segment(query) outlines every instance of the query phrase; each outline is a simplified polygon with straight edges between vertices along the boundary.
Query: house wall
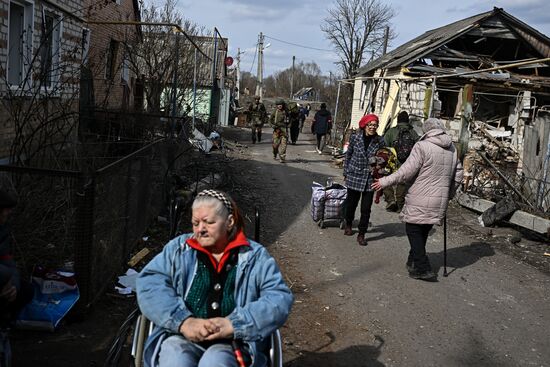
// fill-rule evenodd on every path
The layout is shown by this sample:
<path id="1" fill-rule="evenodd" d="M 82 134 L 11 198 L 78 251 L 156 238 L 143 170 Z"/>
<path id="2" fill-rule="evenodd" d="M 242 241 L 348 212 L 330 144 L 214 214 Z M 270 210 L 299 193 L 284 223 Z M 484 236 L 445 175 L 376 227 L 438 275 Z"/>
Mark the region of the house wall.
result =
<path id="1" fill-rule="evenodd" d="M 368 113 L 370 113 L 369 105 L 372 98 L 372 94 L 376 87 L 375 106 L 374 113 L 378 115 L 380 120 L 380 125 L 378 133 L 382 135 L 387 128 L 397 125 L 397 116 L 401 110 L 408 112 L 413 125 L 421 135 L 421 125 L 425 118 L 425 99 L 430 96 L 426 92 L 428 87 L 426 82 L 413 80 L 407 81 L 405 76 L 397 69 L 385 71 L 384 78 L 394 78 L 397 80 L 379 79 L 375 79 L 381 76 L 381 70 L 377 70 L 373 75 L 374 78 L 363 80 L 356 78 L 354 88 L 352 111 L 352 120 L 350 128 L 354 129 L 358 129 L 358 122 L 368 109 Z M 454 141 L 458 141 L 462 124 L 460 112 L 452 119 L 442 118 L 444 125 Z M 435 101 L 439 99 L 436 91 Z M 433 113 L 437 116 L 437 110 Z M 437 102 L 434 107 L 437 109 Z"/>
<path id="2" fill-rule="evenodd" d="M 122 81 L 121 76 L 124 52 L 123 42 L 133 43 L 137 38 L 137 30 L 135 25 L 121 25 L 89 24 L 90 33 L 90 45 L 89 58 L 87 66 L 91 69 L 93 76 L 95 103 L 97 107 L 109 109 L 121 109 L 134 106 L 134 92 L 136 76 L 130 70 L 128 84 Z M 133 0 L 102 1 L 87 0 L 87 10 L 86 18 L 91 21 L 136 21 Z M 111 40 L 119 41 L 119 45 L 114 63 L 114 73 L 112 79 L 106 78 L 107 63 Z"/>
<path id="3" fill-rule="evenodd" d="M 48 89 L 40 88 L 38 81 L 34 80 L 27 86 L 26 90 L 16 87 L 8 88 L 7 77 L 7 67 L 9 52 L 9 18 L 10 0 L 0 0 L 0 98 L 4 99 L 0 106 L 0 159 L 7 157 L 15 135 L 15 126 L 14 119 L 16 102 L 23 102 L 30 110 L 29 103 L 37 104 L 40 99 L 47 98 L 51 100 L 50 106 L 67 112 L 75 109 L 76 105 L 73 101 L 78 101 L 80 62 L 82 53 L 81 42 L 83 23 L 79 15 L 82 11 L 83 5 L 83 0 L 65 0 L 61 1 L 51 0 L 47 2 L 37 1 L 20 1 L 16 3 L 32 6 L 32 34 L 31 39 L 32 47 L 30 51 L 31 57 L 35 59 L 32 69 L 31 74 L 35 79 L 38 74 L 41 66 L 41 57 L 33 57 L 39 54 L 42 38 L 42 15 L 44 10 L 59 19 L 56 23 L 60 29 L 59 36 L 60 51 L 56 55 L 58 64 L 56 73 L 59 74 L 54 83 L 54 88 Z M 41 98 L 28 98 L 39 95 Z"/>

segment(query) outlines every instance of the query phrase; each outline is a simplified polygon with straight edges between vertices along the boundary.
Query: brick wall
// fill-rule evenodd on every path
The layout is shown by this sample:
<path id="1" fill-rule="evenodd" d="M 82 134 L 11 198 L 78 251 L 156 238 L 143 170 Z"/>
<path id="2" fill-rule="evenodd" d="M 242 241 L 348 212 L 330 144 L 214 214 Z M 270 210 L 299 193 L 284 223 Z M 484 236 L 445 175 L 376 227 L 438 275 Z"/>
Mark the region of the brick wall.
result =
<path id="1" fill-rule="evenodd" d="M 37 89 L 39 84 L 36 78 L 41 66 L 41 57 L 35 57 L 35 61 L 32 66 L 33 88 L 25 92 L 20 89 L 14 88 L 8 89 L 6 81 L 6 72 L 8 56 L 8 33 L 10 0 L 0 0 L 0 97 L 4 101 L 0 105 L 0 159 L 5 158 L 8 154 L 15 135 L 14 118 L 10 112 L 12 104 L 17 102 L 32 103 L 38 103 L 45 98 L 51 98 L 56 101 L 50 105 L 61 109 L 65 112 L 78 109 L 74 101 L 78 101 L 79 81 L 81 53 L 81 38 L 83 22 L 79 14 L 82 14 L 83 0 L 51 0 L 47 2 L 39 1 L 27 2 L 28 5 L 32 4 L 33 13 L 32 38 L 32 55 L 39 55 L 42 33 L 42 12 L 46 11 L 60 21 L 60 43 L 59 64 L 57 70 L 59 74 L 59 82 L 55 88 L 47 90 L 42 88 Z M 41 98 L 30 98 L 39 94 Z"/>
<path id="2" fill-rule="evenodd" d="M 358 128 L 358 123 L 371 101 L 376 82 L 379 83 L 375 99 L 375 113 L 382 119 L 386 119 L 393 115 L 392 125 L 396 125 L 396 117 L 399 111 L 403 110 L 408 112 L 411 118 L 411 122 L 416 126 L 419 133 L 421 125 L 424 120 L 424 106 L 427 86 L 424 81 L 414 81 L 406 82 L 402 80 L 398 83 L 394 81 L 388 81 L 384 87 L 382 86 L 383 80 L 374 78 L 380 77 L 380 69 L 373 74 L 373 79 L 355 80 L 352 111 L 352 119 L 351 128 L 355 129 Z M 445 126 L 454 141 L 458 140 L 462 123 L 460 114 L 453 119 L 442 119 Z M 385 99 L 388 87 L 393 88 L 400 88 L 397 104 L 393 109 L 386 108 L 387 104 L 391 102 L 391 98 L 387 102 Z M 389 77 L 403 77 L 397 70 L 392 70 L 384 76 Z M 435 99 L 437 100 L 438 96 L 436 92 Z"/>
<path id="3" fill-rule="evenodd" d="M 135 83 L 135 76 L 130 71 L 128 88 L 121 80 L 121 73 L 124 48 L 122 42 L 133 42 L 137 37 L 136 26 L 128 25 L 118 25 L 90 24 L 91 35 L 90 42 L 89 66 L 94 75 L 94 84 L 95 102 L 98 107 L 110 109 L 122 109 L 124 102 L 124 89 L 127 88 L 127 104 L 130 108 L 134 105 L 133 98 Z M 93 21 L 136 21 L 133 0 L 119 0 L 118 4 L 114 1 L 100 1 L 88 0 L 87 19 Z M 114 72 L 112 79 L 106 79 L 106 73 L 107 55 L 109 51 L 111 39 L 120 42 L 116 56 Z"/>

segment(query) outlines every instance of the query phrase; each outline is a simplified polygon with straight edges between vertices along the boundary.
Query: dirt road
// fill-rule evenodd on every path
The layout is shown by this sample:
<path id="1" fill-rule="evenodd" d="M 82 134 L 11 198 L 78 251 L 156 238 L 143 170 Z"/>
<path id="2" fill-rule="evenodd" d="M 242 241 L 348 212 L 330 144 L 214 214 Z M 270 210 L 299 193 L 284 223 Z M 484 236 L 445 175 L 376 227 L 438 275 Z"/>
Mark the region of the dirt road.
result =
<path id="1" fill-rule="evenodd" d="M 296 299 L 290 319 L 282 329 L 285 367 L 428 366 L 550 366 L 549 332 L 550 328 L 550 258 L 543 256 L 550 248 L 524 239 L 513 245 L 509 238 L 518 234 L 509 228 L 483 229 L 478 226 L 475 214 L 455 206 L 449 211 L 449 278 L 442 277 L 442 230 L 438 227 L 429 239 L 428 253 L 441 278 L 438 284 L 409 279 L 405 267 L 408 243 L 396 213 L 387 213 L 382 205 L 374 206 L 368 247 L 358 247 L 354 237 L 345 237 L 336 224 L 322 230 L 311 221 L 309 210 L 312 180 L 324 183 L 330 177 L 341 180 L 341 170 L 331 166 L 330 156 L 316 154 L 311 135 L 301 135 L 298 144 L 288 146 L 288 163 L 282 164 L 273 160 L 267 127 L 261 144 L 249 144 L 249 130 L 228 127 L 221 133 L 231 149 L 226 155 L 214 154 L 207 156 L 201 164 L 226 171 L 228 179 L 222 188 L 232 194 L 248 217 L 248 234 L 253 235 L 254 206 L 261 209 L 261 241 L 278 260 Z M 69 322 L 54 333 L 21 331 L 13 333 L 14 366 L 36 365 L 65 367 L 102 365 L 118 329 L 134 306 L 134 298 L 118 299 L 106 295 L 84 322 Z M 147 246 L 159 250 L 166 241 L 168 227 L 158 223 L 147 234 L 150 238 Z M 131 366 L 128 338 L 119 366 Z"/>
<path id="2" fill-rule="evenodd" d="M 261 240 L 278 259 L 297 299 L 291 317 L 282 331 L 285 346 L 284 357 L 287 366 L 550 366 L 550 349 L 548 345 L 550 325 L 550 279 L 548 275 L 521 261 L 497 250 L 507 235 L 495 236 L 478 228 L 475 214 L 458 207 L 451 208 L 449 215 L 448 256 L 450 275 L 446 278 L 442 276 L 442 229 L 437 227 L 430 237 L 427 249 L 435 270 L 439 272 L 439 283 L 429 283 L 409 278 L 405 268 L 408 242 L 397 214 L 385 212 L 383 205 L 374 206 L 366 247 L 358 246 L 354 237 L 345 237 L 337 225 L 322 230 L 311 221 L 309 206 L 312 181 L 325 182 L 330 177 L 341 180 L 341 170 L 331 166 L 329 155 L 319 155 L 315 152 L 311 134 L 301 135 L 297 145 L 289 145 L 286 165 L 273 160 L 269 140 L 255 145 L 250 144 L 245 152 L 248 157 L 231 163 L 234 176 L 233 194 L 249 214 L 257 204 L 262 212 Z M 232 139 L 248 137 L 248 130 L 233 129 L 228 132 Z"/>

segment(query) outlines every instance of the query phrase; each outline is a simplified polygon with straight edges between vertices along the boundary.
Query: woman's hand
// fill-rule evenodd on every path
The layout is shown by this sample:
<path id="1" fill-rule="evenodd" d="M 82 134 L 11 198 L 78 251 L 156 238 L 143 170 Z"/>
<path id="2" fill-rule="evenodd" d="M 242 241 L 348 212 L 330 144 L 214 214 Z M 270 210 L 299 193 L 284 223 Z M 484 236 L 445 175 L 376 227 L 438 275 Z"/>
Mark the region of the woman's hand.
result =
<path id="1" fill-rule="evenodd" d="M 182 335 L 187 339 L 193 342 L 201 342 L 205 340 L 212 340 L 208 337 L 220 333 L 220 328 L 212 320 L 216 319 L 202 319 L 190 317 L 185 320 L 181 325 L 179 330 Z"/>
<path id="2" fill-rule="evenodd" d="M 219 331 L 208 336 L 205 340 L 226 339 L 233 338 L 234 329 L 230 320 L 226 318 L 219 317 L 210 319 L 208 321 L 212 321 L 216 326 Z"/>
<path id="3" fill-rule="evenodd" d="M 383 188 L 379 180 L 380 179 L 375 179 L 372 185 L 371 186 L 372 189 L 376 191 L 378 191 L 382 189 L 383 189 Z"/>

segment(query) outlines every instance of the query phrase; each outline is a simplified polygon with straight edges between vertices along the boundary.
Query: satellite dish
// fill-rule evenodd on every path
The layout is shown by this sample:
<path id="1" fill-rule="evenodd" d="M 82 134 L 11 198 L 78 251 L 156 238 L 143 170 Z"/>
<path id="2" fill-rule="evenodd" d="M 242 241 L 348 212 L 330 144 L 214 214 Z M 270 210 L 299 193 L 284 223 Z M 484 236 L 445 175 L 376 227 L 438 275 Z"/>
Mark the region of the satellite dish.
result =
<path id="1" fill-rule="evenodd" d="M 230 66 L 232 65 L 234 61 L 232 57 L 229 56 L 225 58 L 224 63 L 226 66 Z"/>

